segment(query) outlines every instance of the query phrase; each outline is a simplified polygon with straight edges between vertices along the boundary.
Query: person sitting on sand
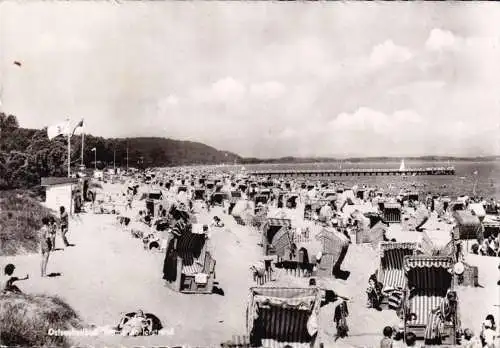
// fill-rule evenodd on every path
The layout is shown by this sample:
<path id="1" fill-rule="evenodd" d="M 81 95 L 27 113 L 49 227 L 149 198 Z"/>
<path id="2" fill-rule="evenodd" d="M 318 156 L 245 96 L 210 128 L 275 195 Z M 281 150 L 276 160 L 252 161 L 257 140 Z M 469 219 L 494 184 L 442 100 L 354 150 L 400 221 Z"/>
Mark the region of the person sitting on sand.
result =
<path id="1" fill-rule="evenodd" d="M 393 335 L 393 331 L 392 327 L 388 326 L 386 326 L 383 330 L 383 334 L 384 336 L 381 341 L 380 344 L 380 348 L 393 348 L 393 341 L 392 337 Z"/>
<path id="2" fill-rule="evenodd" d="M 416 334 L 412 332 L 408 332 L 406 335 L 406 337 L 405 341 L 408 347 L 414 347 L 416 344 L 417 338 Z"/>
<path id="3" fill-rule="evenodd" d="M 224 227 L 224 223 L 222 222 L 218 216 L 214 216 L 213 219 L 212 226 L 217 227 Z"/>
<path id="4" fill-rule="evenodd" d="M 134 316 L 124 323 L 121 332 L 121 336 L 138 336 L 143 334 L 145 329 L 148 327 L 148 322 L 142 310 L 138 310 Z"/>
<path id="5" fill-rule="evenodd" d="M 442 327 L 445 322 L 456 321 L 457 309 L 458 302 L 457 295 L 455 291 L 448 291 L 445 297 L 437 308 L 432 309 L 428 317 L 424 335 L 425 343 L 427 345 L 438 345 L 442 344 Z"/>
<path id="6" fill-rule="evenodd" d="M 15 285 L 14 284 L 15 282 L 29 279 L 28 273 L 24 278 L 19 278 L 13 275 L 15 268 L 14 264 L 9 264 L 5 266 L 4 270 L 4 274 L 2 278 L 0 280 L 0 293 L 5 293 L 10 292 L 19 294 L 23 292 Z"/>
<path id="7" fill-rule="evenodd" d="M 202 229 L 206 239 L 210 239 L 211 237 L 211 233 L 210 233 L 208 225 L 204 224 L 202 227 Z"/>
<path id="8" fill-rule="evenodd" d="M 472 331 L 468 328 L 466 328 L 463 332 L 462 338 L 460 344 L 461 342 L 461 346 L 468 348 L 482 348 L 483 346 L 479 338 L 475 336 L 474 335 Z"/>
<path id="9" fill-rule="evenodd" d="M 42 226 L 39 232 L 40 237 L 41 249 L 41 254 L 42 258 L 41 263 L 41 276 L 44 277 L 46 276 L 46 270 L 51 249 L 52 249 L 49 223 L 49 218 L 45 216 L 42 220 Z"/>
<path id="10" fill-rule="evenodd" d="M 475 243 L 471 246 L 471 250 L 473 254 L 478 255 L 479 253 L 479 245 L 476 243 Z"/>

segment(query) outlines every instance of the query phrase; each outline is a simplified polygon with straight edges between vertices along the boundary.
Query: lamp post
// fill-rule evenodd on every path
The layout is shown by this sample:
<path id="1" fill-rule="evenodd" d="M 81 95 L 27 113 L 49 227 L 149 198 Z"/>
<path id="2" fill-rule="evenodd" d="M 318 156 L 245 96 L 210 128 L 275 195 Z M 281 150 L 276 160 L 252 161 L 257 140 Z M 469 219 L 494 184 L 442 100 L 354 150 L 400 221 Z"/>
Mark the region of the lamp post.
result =
<path id="1" fill-rule="evenodd" d="M 94 163 L 95 171 L 97 170 L 97 166 L 96 155 L 96 148 L 94 147 L 93 149 L 92 147 L 92 151 L 94 152 Z"/>

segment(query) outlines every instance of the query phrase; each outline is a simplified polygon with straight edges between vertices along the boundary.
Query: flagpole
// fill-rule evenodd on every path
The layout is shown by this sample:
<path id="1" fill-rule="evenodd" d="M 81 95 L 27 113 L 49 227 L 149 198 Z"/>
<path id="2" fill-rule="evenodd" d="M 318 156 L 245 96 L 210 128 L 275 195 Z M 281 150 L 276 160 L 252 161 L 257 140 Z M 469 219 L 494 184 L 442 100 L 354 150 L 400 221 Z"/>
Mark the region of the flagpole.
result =
<path id="1" fill-rule="evenodd" d="M 96 155 L 97 151 L 95 147 L 94 155 L 95 161 L 94 159 L 95 168 L 95 172 L 97 169 Z"/>
<path id="2" fill-rule="evenodd" d="M 84 162 L 84 133 L 82 130 L 82 135 L 81 152 L 81 165 L 83 168 Z"/>
<path id="3" fill-rule="evenodd" d="M 68 159 L 67 168 L 68 174 L 68 178 L 71 177 L 71 155 L 70 157 L 71 151 L 71 142 L 70 144 L 71 135 L 69 131 L 69 129 L 70 121 L 68 117 L 67 122 L 68 122 L 67 129 L 67 137 L 68 145 L 67 143 Z"/>

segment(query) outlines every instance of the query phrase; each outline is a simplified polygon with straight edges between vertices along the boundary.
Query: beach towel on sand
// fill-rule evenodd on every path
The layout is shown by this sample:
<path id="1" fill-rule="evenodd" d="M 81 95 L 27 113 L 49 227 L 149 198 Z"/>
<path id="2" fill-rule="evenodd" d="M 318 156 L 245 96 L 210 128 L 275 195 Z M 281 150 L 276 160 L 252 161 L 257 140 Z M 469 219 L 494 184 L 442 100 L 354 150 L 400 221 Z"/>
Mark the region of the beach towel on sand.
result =
<path id="1" fill-rule="evenodd" d="M 206 284 L 208 280 L 208 275 L 204 273 L 199 273 L 195 274 L 195 283 L 200 284 Z"/>

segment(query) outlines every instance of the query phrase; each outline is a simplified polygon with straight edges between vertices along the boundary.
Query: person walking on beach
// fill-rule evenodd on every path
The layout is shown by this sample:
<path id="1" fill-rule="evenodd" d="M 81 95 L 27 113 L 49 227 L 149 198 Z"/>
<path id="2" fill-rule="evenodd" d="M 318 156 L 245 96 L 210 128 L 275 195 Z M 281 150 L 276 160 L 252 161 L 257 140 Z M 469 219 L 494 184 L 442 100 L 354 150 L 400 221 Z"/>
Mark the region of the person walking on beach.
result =
<path id="1" fill-rule="evenodd" d="M 44 277 L 46 276 L 46 270 L 49 257 L 51 249 L 52 249 L 50 235 L 49 218 L 45 216 L 42 220 L 42 226 L 39 232 L 40 237 L 41 249 L 41 254 L 42 258 L 41 263 L 41 276 Z"/>
<path id="2" fill-rule="evenodd" d="M 66 237 L 66 233 L 68 232 L 69 220 L 68 214 L 65 210 L 64 206 L 60 206 L 60 220 L 61 236 L 64 244 L 67 248 L 70 245 Z"/>

